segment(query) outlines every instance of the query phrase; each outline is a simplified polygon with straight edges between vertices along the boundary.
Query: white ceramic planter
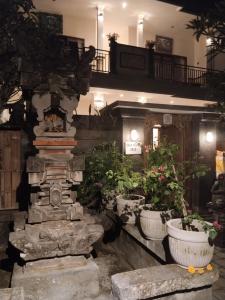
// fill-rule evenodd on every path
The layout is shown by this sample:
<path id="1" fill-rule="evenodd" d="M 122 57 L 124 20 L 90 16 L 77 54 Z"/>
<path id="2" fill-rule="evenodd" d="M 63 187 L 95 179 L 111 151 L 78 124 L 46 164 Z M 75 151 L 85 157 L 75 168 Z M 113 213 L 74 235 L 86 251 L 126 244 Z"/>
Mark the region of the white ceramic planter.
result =
<path id="1" fill-rule="evenodd" d="M 136 217 L 135 216 L 134 212 L 133 212 L 136 207 L 144 203 L 145 197 L 140 195 L 133 194 L 130 194 L 126 195 L 119 195 L 116 197 L 117 207 L 117 211 L 119 216 L 120 216 L 125 213 L 128 210 L 132 214 L 127 216 L 130 218 L 126 221 L 126 223 L 131 224 L 135 224 Z M 125 208 L 127 207 L 127 209 Z"/>
<path id="2" fill-rule="evenodd" d="M 158 240 L 163 240 L 167 234 L 167 229 L 166 222 L 164 225 L 162 221 L 161 214 L 164 212 L 160 211 L 143 210 L 141 211 L 140 218 L 140 222 L 141 228 L 144 234 L 147 239 Z M 168 213 L 170 212 L 166 212 L 164 213 Z"/>
<path id="3" fill-rule="evenodd" d="M 191 265 L 198 268 L 207 266 L 211 261 L 213 256 L 214 246 L 210 246 L 208 242 L 208 234 L 203 231 L 201 224 L 197 221 L 192 222 L 199 230 L 199 232 L 193 231 L 187 231 L 182 229 L 181 219 L 173 219 L 167 222 L 167 228 L 169 236 L 169 246 L 171 254 L 176 263 L 182 267 L 187 268 Z"/>

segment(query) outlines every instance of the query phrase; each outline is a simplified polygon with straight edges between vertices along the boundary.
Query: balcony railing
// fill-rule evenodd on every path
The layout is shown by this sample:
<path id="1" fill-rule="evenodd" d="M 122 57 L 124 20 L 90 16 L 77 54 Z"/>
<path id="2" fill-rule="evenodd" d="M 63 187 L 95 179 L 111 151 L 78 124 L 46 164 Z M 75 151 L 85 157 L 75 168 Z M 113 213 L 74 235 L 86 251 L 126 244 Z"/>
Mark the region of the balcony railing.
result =
<path id="1" fill-rule="evenodd" d="M 109 73 L 110 71 L 110 65 L 109 67 L 110 62 L 109 58 L 110 56 L 110 52 L 105 50 L 96 49 L 96 54 L 94 59 L 91 65 L 92 69 L 92 71 L 97 72 L 105 73 Z"/>
<path id="2" fill-rule="evenodd" d="M 207 69 L 186 65 L 166 63 L 154 62 L 154 79 L 166 80 L 194 85 L 203 86 L 205 86 L 207 82 L 207 75 L 209 75 L 209 71 Z"/>
<path id="3" fill-rule="evenodd" d="M 113 48 L 112 46 L 110 50 L 111 51 L 96 49 L 96 54 L 91 66 L 93 72 L 119 74 L 123 74 L 148 77 L 157 80 L 163 80 L 197 86 L 205 86 L 207 83 L 208 74 L 209 75 L 217 71 L 210 71 L 204 68 L 191 66 L 184 64 L 168 63 L 160 61 L 154 58 L 154 52 L 149 51 L 148 49 L 115 43 Z"/>

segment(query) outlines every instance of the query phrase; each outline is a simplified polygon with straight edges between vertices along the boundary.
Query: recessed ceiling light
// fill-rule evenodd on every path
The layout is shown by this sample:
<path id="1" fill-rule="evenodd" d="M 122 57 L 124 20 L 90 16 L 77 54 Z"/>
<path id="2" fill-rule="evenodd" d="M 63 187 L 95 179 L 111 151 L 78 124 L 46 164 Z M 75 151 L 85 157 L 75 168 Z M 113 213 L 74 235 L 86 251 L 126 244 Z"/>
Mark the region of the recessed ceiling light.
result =
<path id="1" fill-rule="evenodd" d="M 176 11 L 180 11 L 184 8 L 182 7 L 178 7 L 177 6 Z"/>
<path id="2" fill-rule="evenodd" d="M 148 101 L 147 100 L 144 96 L 142 96 L 138 98 L 138 102 L 144 104 Z"/>
<path id="3" fill-rule="evenodd" d="M 122 2 L 122 8 L 124 8 L 124 10 L 127 6 L 127 2 Z"/>
<path id="4" fill-rule="evenodd" d="M 171 99 L 170 104 L 174 104 L 174 101 L 172 100 Z"/>
<path id="5" fill-rule="evenodd" d="M 125 94 L 122 94 L 118 95 L 122 98 L 124 95 Z"/>

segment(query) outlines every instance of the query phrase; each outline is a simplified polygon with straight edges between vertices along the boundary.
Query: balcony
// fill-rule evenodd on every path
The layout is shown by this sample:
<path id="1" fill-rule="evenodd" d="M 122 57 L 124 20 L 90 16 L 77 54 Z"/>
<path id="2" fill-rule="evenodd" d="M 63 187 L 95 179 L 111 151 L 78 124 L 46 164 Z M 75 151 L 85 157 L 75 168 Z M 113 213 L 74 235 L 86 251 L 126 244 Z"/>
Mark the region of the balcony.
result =
<path id="1" fill-rule="evenodd" d="M 96 49 L 96 55 L 92 65 L 92 71 L 95 73 L 101 73 L 115 75 L 125 75 L 131 77 L 137 77 L 141 79 L 148 78 L 156 81 L 164 81 L 185 86 L 206 87 L 208 78 L 213 72 L 203 68 L 187 65 L 187 59 L 184 57 L 173 55 L 168 55 L 155 52 L 151 49 L 137 47 L 116 43 L 118 42 L 113 42 L 110 47 L 110 51 Z"/>

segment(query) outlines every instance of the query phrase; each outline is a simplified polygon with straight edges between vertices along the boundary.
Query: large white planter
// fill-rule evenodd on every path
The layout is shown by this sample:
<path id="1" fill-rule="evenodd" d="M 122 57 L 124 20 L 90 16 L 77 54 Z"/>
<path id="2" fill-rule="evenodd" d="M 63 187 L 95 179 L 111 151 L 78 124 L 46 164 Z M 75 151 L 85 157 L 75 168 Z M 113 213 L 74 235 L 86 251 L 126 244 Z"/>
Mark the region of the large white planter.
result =
<path id="1" fill-rule="evenodd" d="M 140 217 L 140 222 L 141 228 L 144 234 L 147 239 L 158 240 L 163 240 L 167 234 L 167 228 L 166 224 L 167 223 L 163 224 L 161 216 L 162 213 L 170 213 L 168 212 L 158 211 L 144 210 L 144 208 L 141 212 Z"/>
<path id="2" fill-rule="evenodd" d="M 134 212 L 135 209 L 140 205 L 144 203 L 145 197 L 140 195 L 133 194 L 129 194 L 125 195 L 121 194 L 123 195 L 119 195 L 116 197 L 117 207 L 117 211 L 119 216 L 123 215 L 121 214 L 126 214 L 127 211 L 130 213 L 126 215 L 129 217 L 126 223 L 131 224 L 135 224 L 136 218 Z"/>
<path id="3" fill-rule="evenodd" d="M 181 219 L 173 219 L 167 222 L 167 228 L 169 236 L 169 246 L 171 254 L 176 263 L 180 265 L 181 267 L 188 268 L 190 265 L 198 268 L 207 266 L 211 261 L 213 256 L 214 246 L 210 246 L 208 242 L 208 233 L 205 233 L 201 225 L 197 220 L 193 221 L 193 225 L 197 227 L 199 230 L 198 232 L 194 231 L 187 231 L 182 229 Z"/>

